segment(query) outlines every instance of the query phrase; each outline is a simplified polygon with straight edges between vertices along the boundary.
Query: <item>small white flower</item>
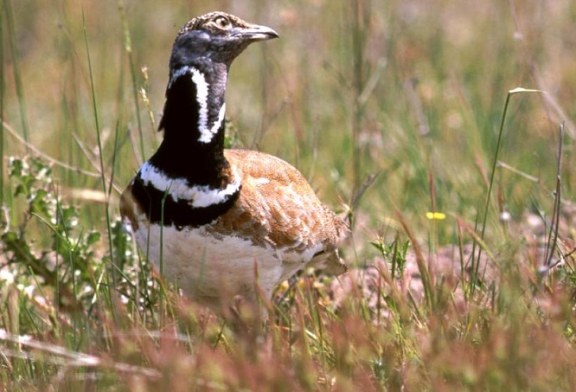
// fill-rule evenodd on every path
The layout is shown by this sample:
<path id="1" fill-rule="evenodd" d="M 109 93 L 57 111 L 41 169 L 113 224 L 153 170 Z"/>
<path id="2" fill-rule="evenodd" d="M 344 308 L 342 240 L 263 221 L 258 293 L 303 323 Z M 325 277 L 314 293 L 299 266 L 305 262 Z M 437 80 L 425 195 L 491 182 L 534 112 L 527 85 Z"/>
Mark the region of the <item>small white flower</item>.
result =
<path id="1" fill-rule="evenodd" d="M 510 221 L 512 217 L 510 213 L 511 212 L 506 211 L 502 211 L 500 215 L 500 221 L 503 222 L 508 222 Z"/>
<path id="2" fill-rule="evenodd" d="M 27 285 L 29 286 L 25 286 L 22 291 L 28 298 L 33 298 L 35 289 L 35 286 L 31 285 Z"/>
<path id="3" fill-rule="evenodd" d="M 7 268 L 3 268 L 1 269 L 0 270 L 0 281 L 4 282 L 6 286 L 7 285 L 11 285 L 14 284 L 15 278 L 13 273 Z"/>

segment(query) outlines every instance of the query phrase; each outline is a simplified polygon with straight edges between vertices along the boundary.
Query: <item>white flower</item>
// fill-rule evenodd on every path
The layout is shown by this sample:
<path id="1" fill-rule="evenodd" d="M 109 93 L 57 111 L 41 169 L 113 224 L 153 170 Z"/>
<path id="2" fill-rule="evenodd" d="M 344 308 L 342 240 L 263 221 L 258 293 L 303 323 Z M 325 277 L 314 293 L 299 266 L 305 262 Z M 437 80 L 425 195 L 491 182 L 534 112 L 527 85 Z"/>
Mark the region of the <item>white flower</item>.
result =
<path id="1" fill-rule="evenodd" d="M 6 267 L 1 269 L 0 270 L 0 281 L 4 282 L 6 285 L 10 285 L 14 284 L 14 282 L 15 278 L 13 273 Z"/>

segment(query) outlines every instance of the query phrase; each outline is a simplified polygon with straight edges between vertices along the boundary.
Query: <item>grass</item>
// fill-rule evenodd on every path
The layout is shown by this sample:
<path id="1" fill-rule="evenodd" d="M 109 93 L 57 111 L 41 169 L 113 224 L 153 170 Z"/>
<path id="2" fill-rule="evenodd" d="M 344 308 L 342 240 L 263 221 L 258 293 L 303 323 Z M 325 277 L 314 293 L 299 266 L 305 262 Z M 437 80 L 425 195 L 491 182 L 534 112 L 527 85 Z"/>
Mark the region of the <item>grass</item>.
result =
<path id="1" fill-rule="evenodd" d="M 576 75 L 569 56 L 576 5 L 566 0 L 549 4 L 490 1 L 471 5 L 444 1 L 294 1 L 281 5 L 260 0 L 217 1 L 209 6 L 179 2 L 60 2 L 57 6 L 2 0 L 0 11 L 0 47 L 2 55 L 0 94 L 2 170 L 0 178 L 2 206 L 0 248 L 0 386 L 9 391 L 80 390 L 384 390 L 574 390 L 576 265 L 573 257 L 576 233 L 573 106 Z M 182 298 L 152 272 L 118 222 L 117 194 L 161 140 L 155 128 L 162 108 L 170 47 L 176 31 L 189 17 L 218 8 L 276 28 L 282 39 L 249 48 L 232 66 L 227 102 L 231 143 L 279 155 L 299 167 L 326 203 L 353 218 L 353 237 L 342 249 L 351 271 L 338 278 L 318 277 L 309 271 L 277 291 L 265 337 L 232 331 L 221 318 Z"/>

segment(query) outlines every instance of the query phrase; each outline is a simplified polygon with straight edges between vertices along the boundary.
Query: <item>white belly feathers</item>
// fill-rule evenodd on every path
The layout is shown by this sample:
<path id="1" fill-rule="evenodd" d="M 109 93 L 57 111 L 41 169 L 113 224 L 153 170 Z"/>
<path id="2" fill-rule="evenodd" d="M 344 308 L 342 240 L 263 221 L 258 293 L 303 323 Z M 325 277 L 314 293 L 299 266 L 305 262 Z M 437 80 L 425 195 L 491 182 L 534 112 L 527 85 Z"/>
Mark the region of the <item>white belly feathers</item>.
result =
<path id="1" fill-rule="evenodd" d="M 139 247 L 143 253 L 168 280 L 176 284 L 188 296 L 200 299 L 227 297 L 255 292 L 256 283 L 267 299 L 270 297 L 275 286 L 292 275 L 303 266 L 302 254 L 290 254 L 274 249 L 270 246 L 256 246 L 251 241 L 234 236 L 225 236 L 218 238 L 207 232 L 206 227 L 177 229 L 173 226 L 148 225 L 142 224 L 134 234 Z"/>

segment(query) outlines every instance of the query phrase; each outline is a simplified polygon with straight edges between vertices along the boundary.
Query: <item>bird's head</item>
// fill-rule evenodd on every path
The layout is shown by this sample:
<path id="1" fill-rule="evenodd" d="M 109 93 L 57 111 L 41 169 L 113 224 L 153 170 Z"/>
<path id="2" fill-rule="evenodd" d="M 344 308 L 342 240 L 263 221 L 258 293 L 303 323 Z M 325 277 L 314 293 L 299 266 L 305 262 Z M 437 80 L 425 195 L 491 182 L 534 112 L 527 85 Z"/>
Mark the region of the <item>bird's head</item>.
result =
<path id="1" fill-rule="evenodd" d="M 268 27 L 249 23 L 235 16 L 222 12 L 216 11 L 195 18 L 186 23 L 179 32 L 175 41 L 170 62 L 171 69 L 177 69 L 181 67 L 206 62 L 225 64 L 229 66 L 236 57 L 252 42 L 260 41 L 277 38 L 278 34 L 272 29 Z"/>

